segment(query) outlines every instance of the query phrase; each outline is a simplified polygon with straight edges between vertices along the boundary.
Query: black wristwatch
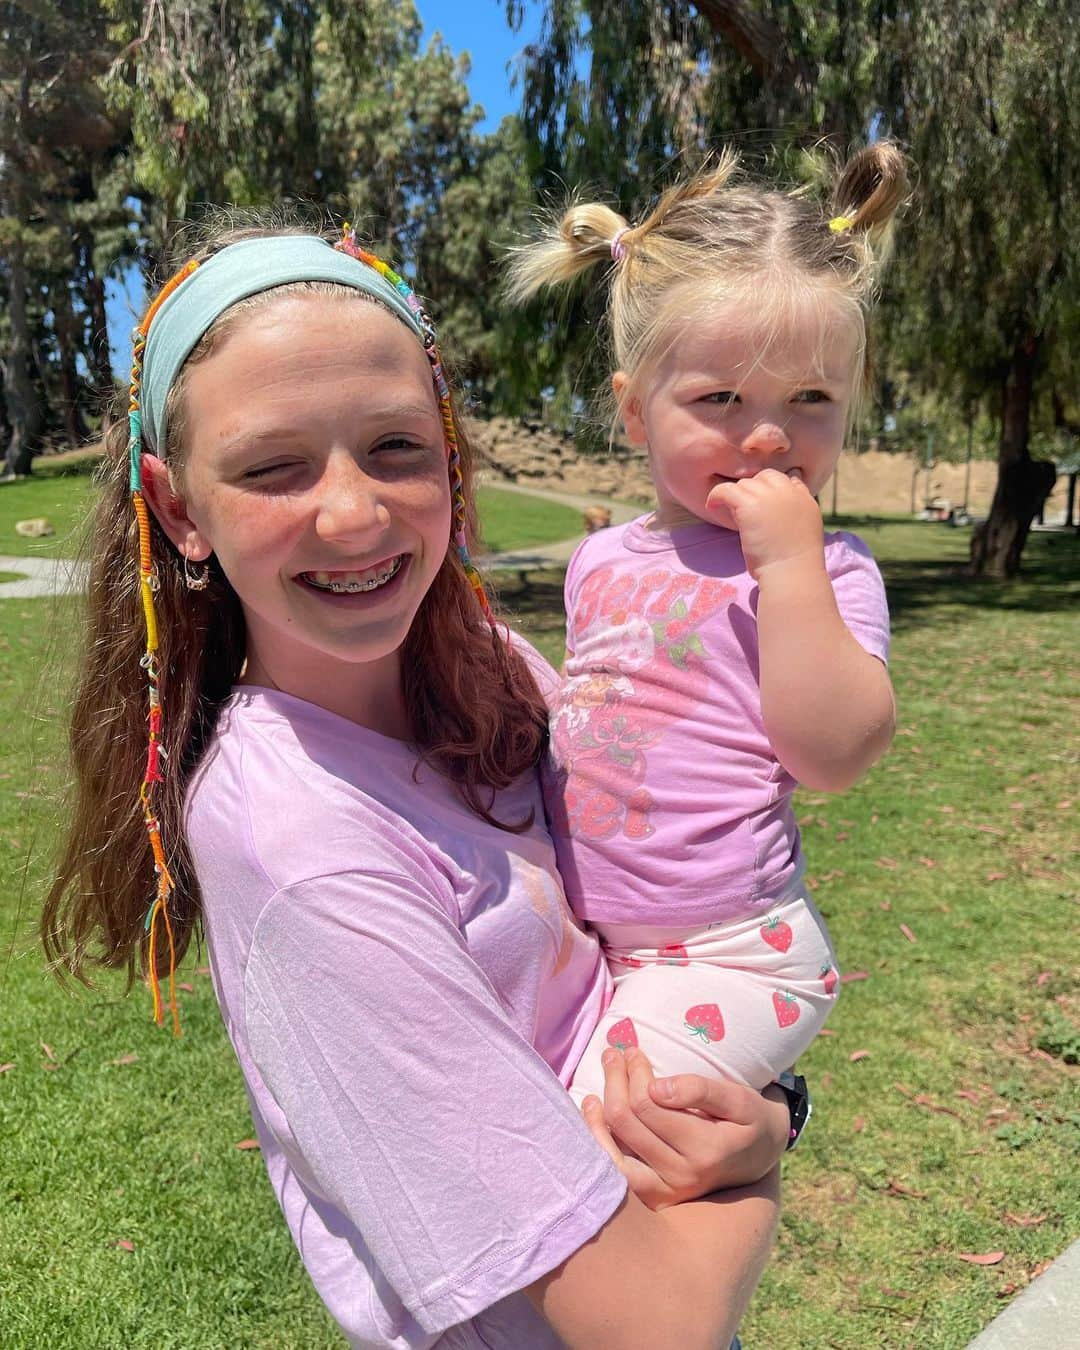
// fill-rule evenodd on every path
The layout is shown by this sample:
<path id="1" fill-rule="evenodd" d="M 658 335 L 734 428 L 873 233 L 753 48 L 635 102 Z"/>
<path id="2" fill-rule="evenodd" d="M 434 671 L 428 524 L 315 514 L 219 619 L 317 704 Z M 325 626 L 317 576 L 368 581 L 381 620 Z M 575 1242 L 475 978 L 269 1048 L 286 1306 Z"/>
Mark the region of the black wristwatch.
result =
<path id="1" fill-rule="evenodd" d="M 790 1115 L 790 1133 L 786 1151 L 793 1149 L 799 1141 L 812 1114 L 812 1104 L 805 1078 L 787 1069 L 775 1080 L 786 1096 Z"/>

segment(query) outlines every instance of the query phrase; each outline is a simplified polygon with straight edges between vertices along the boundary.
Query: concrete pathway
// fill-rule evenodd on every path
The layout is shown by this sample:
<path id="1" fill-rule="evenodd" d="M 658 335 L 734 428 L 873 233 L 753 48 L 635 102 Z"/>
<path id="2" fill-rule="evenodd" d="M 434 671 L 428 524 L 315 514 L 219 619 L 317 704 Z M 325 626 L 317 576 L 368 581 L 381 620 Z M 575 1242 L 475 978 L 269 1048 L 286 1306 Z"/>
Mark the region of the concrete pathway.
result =
<path id="1" fill-rule="evenodd" d="M 0 555 L 0 572 L 17 573 L 20 579 L 0 582 L 0 599 L 20 599 L 80 593 L 86 589 L 89 568 L 85 564 L 63 559 Z"/>
<path id="2" fill-rule="evenodd" d="M 1080 1240 L 1076 1240 L 1041 1276 L 1033 1281 L 984 1331 L 969 1344 L 966 1350 L 1076 1350 L 1080 1345 Z"/>

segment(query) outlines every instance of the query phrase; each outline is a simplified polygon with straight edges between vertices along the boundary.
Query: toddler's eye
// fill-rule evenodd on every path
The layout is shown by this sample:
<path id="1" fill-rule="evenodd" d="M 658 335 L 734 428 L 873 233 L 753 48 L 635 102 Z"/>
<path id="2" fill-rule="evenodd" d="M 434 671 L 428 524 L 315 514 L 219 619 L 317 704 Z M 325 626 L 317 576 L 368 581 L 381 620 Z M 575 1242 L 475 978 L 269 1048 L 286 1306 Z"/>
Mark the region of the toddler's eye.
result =
<path id="1" fill-rule="evenodd" d="M 702 401 L 715 404 L 721 406 L 729 406 L 739 402 L 739 396 L 735 391 L 729 390 L 720 390 L 708 394 L 703 397 Z"/>
<path id="2" fill-rule="evenodd" d="M 794 397 L 793 401 L 814 404 L 832 401 L 829 396 L 825 391 L 817 389 L 800 390 Z"/>

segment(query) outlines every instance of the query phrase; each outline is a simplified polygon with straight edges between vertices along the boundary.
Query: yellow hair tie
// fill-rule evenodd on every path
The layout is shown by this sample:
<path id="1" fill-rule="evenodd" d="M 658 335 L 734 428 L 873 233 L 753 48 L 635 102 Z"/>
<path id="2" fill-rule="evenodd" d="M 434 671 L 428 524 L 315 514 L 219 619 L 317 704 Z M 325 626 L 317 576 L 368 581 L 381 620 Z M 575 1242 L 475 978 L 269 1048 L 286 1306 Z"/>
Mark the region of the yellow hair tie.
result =
<path id="1" fill-rule="evenodd" d="M 844 232 L 851 228 L 855 222 L 853 217 L 841 215 L 834 218 L 829 221 L 829 229 L 834 233 L 839 233 Z"/>

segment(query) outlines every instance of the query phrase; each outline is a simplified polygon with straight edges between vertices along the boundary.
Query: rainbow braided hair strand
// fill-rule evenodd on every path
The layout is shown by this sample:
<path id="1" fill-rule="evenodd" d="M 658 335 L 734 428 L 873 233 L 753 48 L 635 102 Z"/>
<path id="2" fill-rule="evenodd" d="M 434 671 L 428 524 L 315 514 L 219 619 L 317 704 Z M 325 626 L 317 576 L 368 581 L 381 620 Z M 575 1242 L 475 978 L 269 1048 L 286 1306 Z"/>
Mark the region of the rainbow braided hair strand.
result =
<path id="1" fill-rule="evenodd" d="M 148 512 L 142 493 L 142 441 L 140 395 L 142 360 L 150 324 L 163 302 L 199 265 L 192 260 L 165 285 L 134 332 L 129 407 L 129 436 L 130 486 L 138 530 L 139 583 L 146 628 L 146 649 L 141 661 L 148 683 L 148 758 L 139 794 L 145 823 L 153 854 L 157 885 L 156 895 L 146 915 L 145 928 L 149 933 L 147 957 L 149 980 L 152 993 L 154 1021 L 160 1026 L 163 1022 L 163 1006 L 156 964 L 159 919 L 163 922 L 169 946 L 169 998 L 174 1035 L 181 1035 L 176 994 L 174 937 L 167 904 L 175 885 L 168 869 L 153 801 L 154 786 L 163 780 L 161 766 L 164 754 L 161 744 L 162 713 L 158 659 L 158 634 L 154 595 L 158 580 L 152 557 Z"/>
<path id="2" fill-rule="evenodd" d="M 454 539 L 461 563 L 487 621 L 493 628 L 496 622 L 480 575 L 469 554 L 465 532 L 466 509 L 458 443 L 449 388 L 438 352 L 435 325 L 406 281 L 386 263 L 358 245 L 355 232 L 347 223 L 343 225 L 343 238 L 334 246 L 338 250 L 374 269 L 397 290 L 421 326 L 423 346 L 432 368 L 432 375 L 441 415 L 448 460 L 454 519 Z"/>
<path id="3" fill-rule="evenodd" d="M 148 978 L 152 994 L 154 1021 L 162 1026 L 165 1008 L 157 971 L 159 925 L 163 927 L 169 950 L 168 994 L 174 1035 L 181 1035 L 176 992 L 176 950 L 168 900 L 176 888 L 167 864 L 154 802 L 155 785 L 163 781 L 162 710 L 158 656 L 158 629 L 154 598 L 158 580 L 152 554 L 149 516 L 142 490 L 142 458 L 143 446 L 141 394 L 143 360 L 150 326 L 162 305 L 201 264 L 192 259 L 166 283 L 134 331 L 129 406 L 129 434 L 130 488 L 138 532 L 138 578 L 146 631 L 146 650 L 140 662 L 148 681 L 148 755 L 139 795 L 158 885 L 146 917 Z M 478 570 L 469 555 L 466 534 L 466 507 L 459 449 L 449 388 L 439 355 L 434 324 L 407 283 L 389 265 L 357 245 L 355 231 L 345 224 L 342 238 L 333 248 L 377 272 L 400 295 L 419 326 L 424 350 L 430 364 L 444 432 L 453 507 L 453 541 L 463 568 L 487 622 L 494 630 L 496 622 Z"/>

